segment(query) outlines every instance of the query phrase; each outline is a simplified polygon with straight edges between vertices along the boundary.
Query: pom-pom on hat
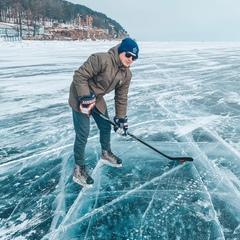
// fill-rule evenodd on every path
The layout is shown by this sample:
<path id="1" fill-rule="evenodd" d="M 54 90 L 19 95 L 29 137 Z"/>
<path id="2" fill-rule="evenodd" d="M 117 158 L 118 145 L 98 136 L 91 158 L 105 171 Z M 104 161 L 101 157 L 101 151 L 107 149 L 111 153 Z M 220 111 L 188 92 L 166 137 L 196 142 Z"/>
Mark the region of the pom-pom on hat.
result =
<path id="1" fill-rule="evenodd" d="M 123 39 L 118 49 L 118 52 L 119 54 L 123 52 L 130 52 L 136 55 L 137 59 L 138 58 L 139 48 L 137 44 L 133 39 L 129 38 L 124 38 L 126 39 Z"/>

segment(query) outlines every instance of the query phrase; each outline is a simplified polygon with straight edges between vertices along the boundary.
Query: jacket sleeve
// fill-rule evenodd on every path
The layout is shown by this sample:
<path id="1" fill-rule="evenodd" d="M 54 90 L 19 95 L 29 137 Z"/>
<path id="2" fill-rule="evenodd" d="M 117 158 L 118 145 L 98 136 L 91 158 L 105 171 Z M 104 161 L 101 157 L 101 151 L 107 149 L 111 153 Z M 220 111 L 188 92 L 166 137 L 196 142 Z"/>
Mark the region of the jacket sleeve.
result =
<path id="1" fill-rule="evenodd" d="M 122 86 L 115 89 L 115 116 L 118 118 L 125 118 L 127 113 L 127 106 L 128 94 L 130 83 L 131 78 L 127 80 Z"/>
<path id="2" fill-rule="evenodd" d="M 88 84 L 88 80 L 99 73 L 101 70 L 101 63 L 99 55 L 95 54 L 92 54 L 83 64 L 83 65 L 79 67 L 79 69 L 75 71 L 73 78 L 73 83 L 75 86 L 78 96 L 79 97 L 90 95 L 90 89 Z"/>

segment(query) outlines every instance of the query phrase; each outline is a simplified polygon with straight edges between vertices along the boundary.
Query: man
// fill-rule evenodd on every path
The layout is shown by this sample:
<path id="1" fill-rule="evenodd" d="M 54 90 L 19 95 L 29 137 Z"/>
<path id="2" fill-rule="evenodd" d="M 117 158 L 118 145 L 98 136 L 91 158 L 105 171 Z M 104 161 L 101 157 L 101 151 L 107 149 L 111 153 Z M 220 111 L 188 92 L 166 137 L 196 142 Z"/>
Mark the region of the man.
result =
<path id="1" fill-rule="evenodd" d="M 113 130 L 123 136 L 127 135 L 128 126 L 127 119 L 127 97 L 132 74 L 129 68 L 133 61 L 138 58 L 139 49 L 137 44 L 132 38 L 124 38 L 122 42 L 108 51 L 108 52 L 92 54 L 75 73 L 70 87 L 69 104 L 72 108 L 73 120 L 75 132 L 74 153 L 75 163 L 73 180 L 79 184 L 91 188 L 94 181 L 87 172 L 86 169 L 84 157 L 86 144 L 90 129 L 90 116 L 93 117 L 100 131 L 100 142 L 102 150 L 101 161 L 105 164 L 115 167 L 122 167 L 122 160 L 116 156 L 111 151 L 110 138 L 111 130 L 111 126 L 109 122 L 100 117 L 97 111 L 108 117 L 108 113 L 106 103 L 103 96 L 111 91 L 115 90 L 115 115 L 114 120 L 117 125 Z"/>

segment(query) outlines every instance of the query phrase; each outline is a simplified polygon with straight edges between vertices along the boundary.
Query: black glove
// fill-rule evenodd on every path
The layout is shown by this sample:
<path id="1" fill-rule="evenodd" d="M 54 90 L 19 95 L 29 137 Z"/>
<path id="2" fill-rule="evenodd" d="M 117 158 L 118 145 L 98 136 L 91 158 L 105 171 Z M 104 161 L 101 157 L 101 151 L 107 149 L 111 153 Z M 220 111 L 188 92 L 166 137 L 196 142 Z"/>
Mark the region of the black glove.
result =
<path id="1" fill-rule="evenodd" d="M 86 96 L 81 97 L 83 98 L 78 98 L 79 105 L 79 109 L 83 114 L 87 114 L 88 116 L 92 114 L 91 113 L 96 104 L 96 99 L 95 94 L 91 92 L 90 95 Z"/>
<path id="2" fill-rule="evenodd" d="M 124 118 L 118 118 L 114 117 L 114 121 L 116 124 L 114 127 L 114 131 L 124 137 L 127 136 L 128 126 L 128 120 L 127 116 Z"/>

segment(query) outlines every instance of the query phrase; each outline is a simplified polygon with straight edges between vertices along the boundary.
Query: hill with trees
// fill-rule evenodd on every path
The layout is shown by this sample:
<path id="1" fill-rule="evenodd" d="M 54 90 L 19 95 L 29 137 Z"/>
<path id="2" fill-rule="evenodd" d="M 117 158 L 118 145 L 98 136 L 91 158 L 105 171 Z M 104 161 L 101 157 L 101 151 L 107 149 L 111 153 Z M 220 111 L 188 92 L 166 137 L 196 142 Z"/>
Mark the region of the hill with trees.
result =
<path id="1" fill-rule="evenodd" d="M 112 19 L 107 17 L 105 14 L 95 11 L 83 5 L 70 3 L 70 2 L 62 0 L 0 0 L 0 22 L 11 23 L 17 25 L 19 36 L 23 37 L 23 29 L 33 29 L 32 34 L 34 36 L 38 34 L 38 28 L 43 27 L 50 31 L 52 34 L 72 37 L 75 33 L 77 39 L 80 35 L 83 38 L 91 38 L 97 34 L 95 33 L 101 32 L 102 38 L 117 38 L 121 39 L 129 35 L 119 23 Z M 76 23 L 77 19 L 85 20 L 87 16 L 91 16 L 92 24 L 91 30 L 87 25 L 80 27 L 79 29 L 80 23 Z"/>

